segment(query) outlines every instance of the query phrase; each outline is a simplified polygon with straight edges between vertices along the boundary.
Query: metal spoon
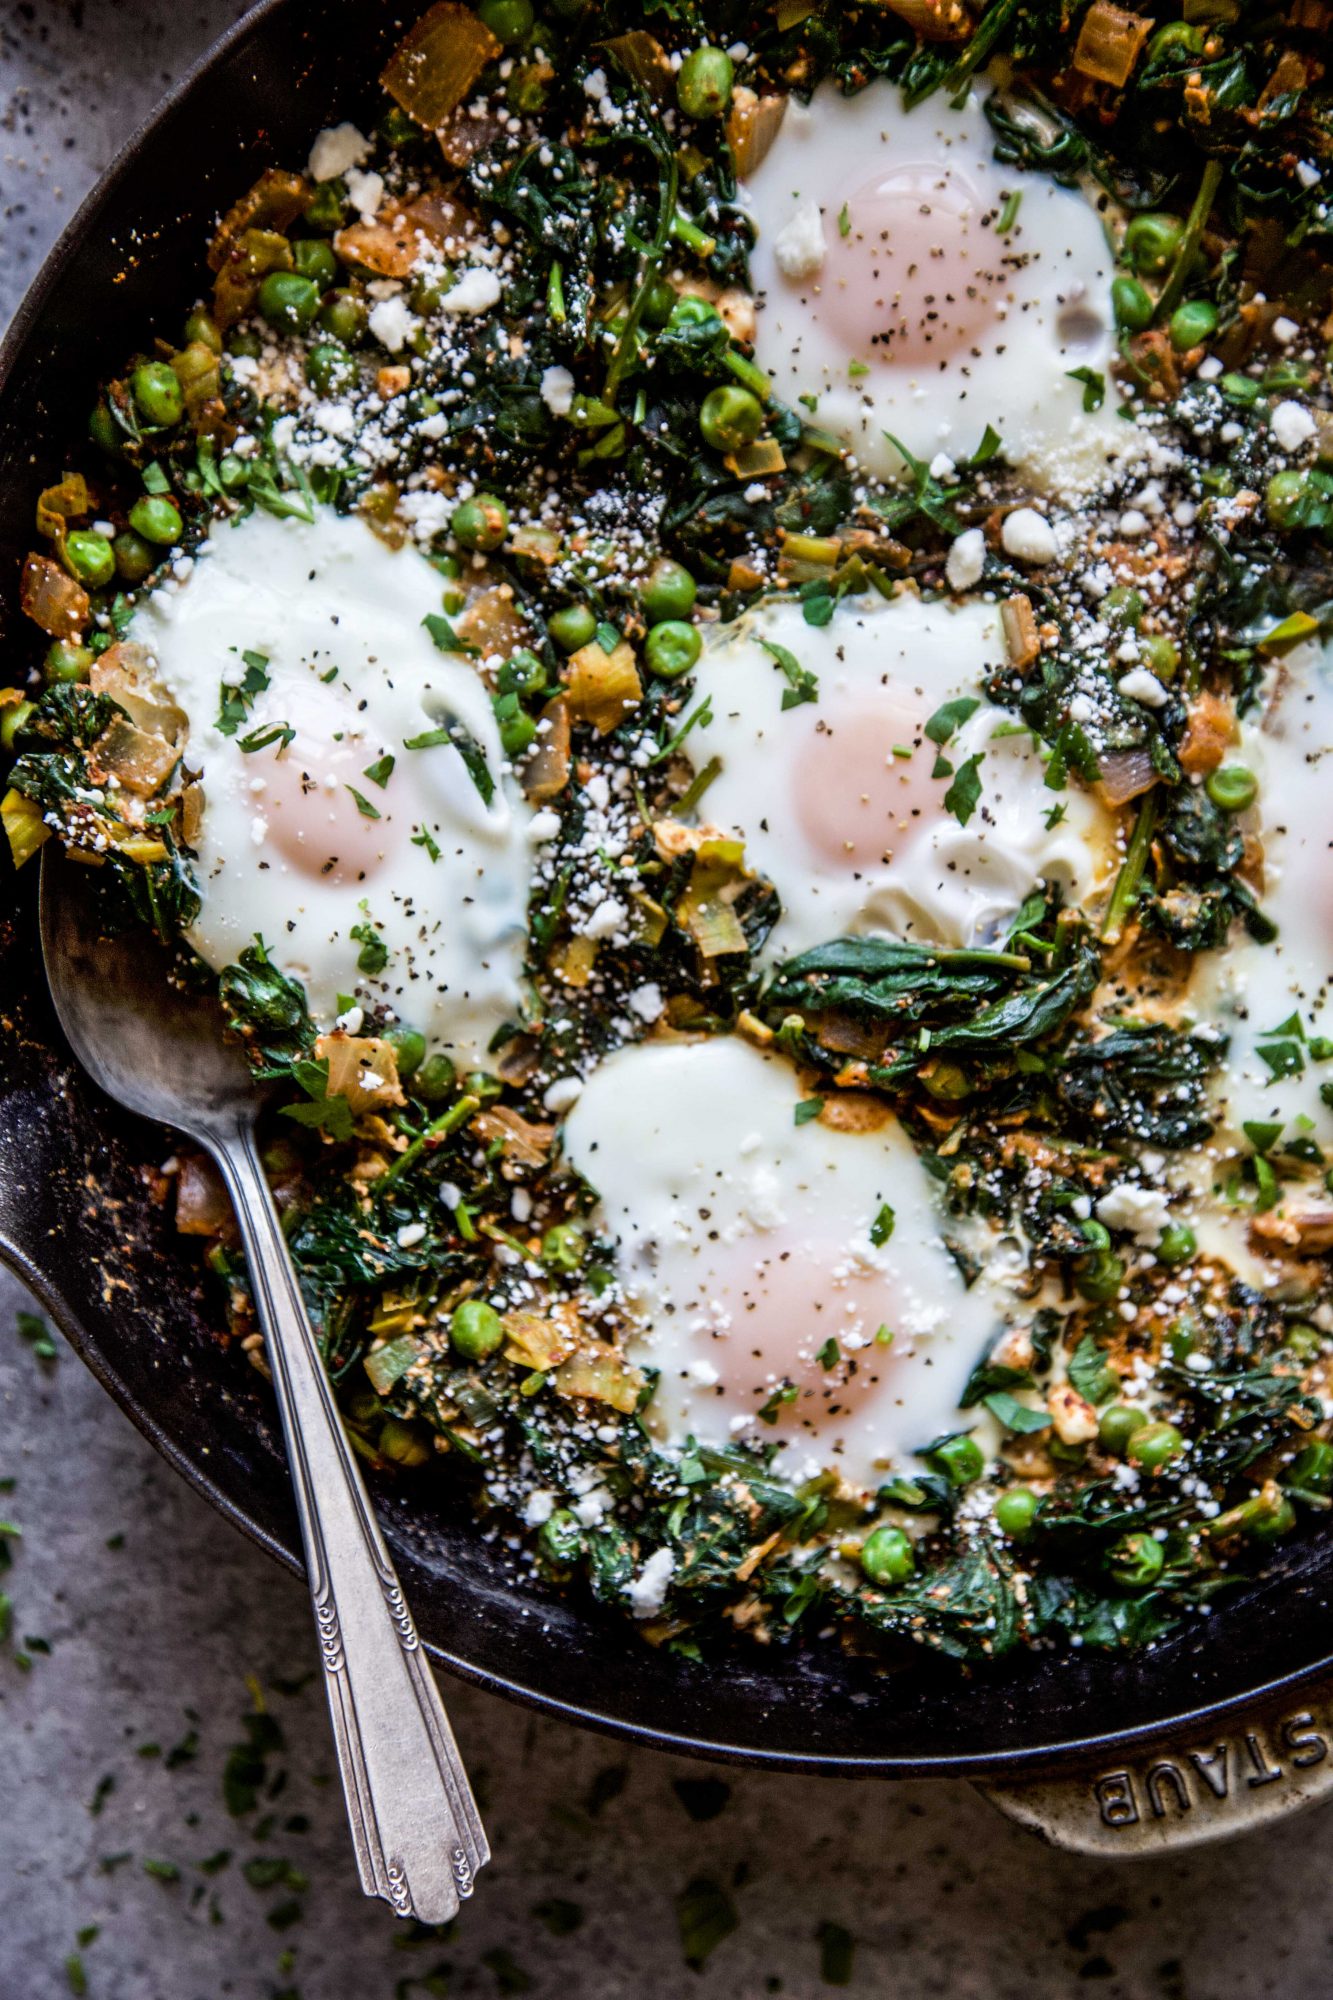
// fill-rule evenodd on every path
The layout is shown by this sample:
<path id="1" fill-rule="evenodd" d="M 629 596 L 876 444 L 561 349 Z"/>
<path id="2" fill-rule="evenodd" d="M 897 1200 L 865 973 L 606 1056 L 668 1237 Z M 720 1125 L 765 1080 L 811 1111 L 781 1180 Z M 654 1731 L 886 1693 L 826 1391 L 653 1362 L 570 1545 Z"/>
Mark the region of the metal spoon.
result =
<path id="1" fill-rule="evenodd" d="M 52 846 L 43 854 L 40 909 L 45 966 L 60 1022 L 78 1060 L 101 1088 L 129 1110 L 179 1130 L 211 1154 L 223 1175 L 240 1228 L 278 1400 L 295 1490 L 339 1764 L 363 1890 L 387 1899 L 399 1914 L 438 1924 L 452 1917 L 491 1854 L 443 1706 L 337 1413 L 256 1146 L 256 1119 L 262 1100 L 240 1048 L 224 1042 L 221 1010 L 212 995 L 181 989 L 167 951 L 139 927 L 108 938 L 99 923 L 93 870 L 72 862 Z"/>

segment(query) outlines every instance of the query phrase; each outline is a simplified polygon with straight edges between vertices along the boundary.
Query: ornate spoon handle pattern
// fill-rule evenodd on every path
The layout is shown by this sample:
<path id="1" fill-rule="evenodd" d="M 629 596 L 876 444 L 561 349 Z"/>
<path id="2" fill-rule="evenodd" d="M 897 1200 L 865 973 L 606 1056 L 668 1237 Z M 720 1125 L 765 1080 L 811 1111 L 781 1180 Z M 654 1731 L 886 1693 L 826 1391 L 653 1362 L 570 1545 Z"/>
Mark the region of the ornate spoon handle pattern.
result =
<path id="1" fill-rule="evenodd" d="M 337 1751 L 359 1870 L 364 1891 L 384 1897 L 399 1914 L 438 1924 L 454 1916 L 489 1856 L 489 1847 L 438 1691 L 339 1418 L 248 1122 L 241 1119 L 208 1135 L 227 1183 L 244 1241 L 281 1414 L 295 1491 Z"/>

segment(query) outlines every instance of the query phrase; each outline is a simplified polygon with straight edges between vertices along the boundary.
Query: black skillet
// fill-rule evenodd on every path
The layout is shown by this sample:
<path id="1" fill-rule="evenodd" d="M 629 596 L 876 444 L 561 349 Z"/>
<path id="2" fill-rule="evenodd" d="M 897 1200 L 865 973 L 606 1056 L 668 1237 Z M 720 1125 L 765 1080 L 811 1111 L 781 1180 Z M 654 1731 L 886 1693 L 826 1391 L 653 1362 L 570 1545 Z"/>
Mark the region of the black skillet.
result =
<path id="1" fill-rule="evenodd" d="M 1011 1782 L 1059 1769 L 1101 1772 L 1102 1789 L 1078 1794 L 1086 1837 L 1052 1826 L 1049 1800 L 1036 1815 L 1056 1838 L 1130 1846 L 1146 1830 L 1235 1823 L 1239 1802 L 1294 1803 L 1333 1771 L 1333 1751 L 1317 1755 L 1292 1715 L 1317 1703 L 1305 1684 L 1333 1680 L 1333 1537 L 1316 1535 L 1275 1555 L 1269 1575 L 1226 1599 L 1204 1624 L 1140 1657 L 1034 1655 L 971 1679 L 930 1653 L 885 1681 L 831 1647 L 742 1650 L 700 1666 L 649 1649 L 622 1619 L 518 1581 L 459 1501 L 386 1484 L 377 1495 L 386 1532 L 424 1637 L 451 1671 L 569 1718 L 678 1750 L 775 1766 L 891 1776 L 968 1775 Z M 211 222 L 266 164 L 302 164 L 314 132 L 333 120 L 377 117 L 375 80 L 404 12 L 384 0 L 263 0 L 177 88 L 88 199 L 49 258 L 0 350 L 0 627 L 14 673 L 33 651 L 17 605 L 18 566 L 31 541 L 35 492 L 86 457 L 85 426 L 97 382 L 155 327 L 173 331 L 198 293 Z M 216 1306 L 140 1176 L 171 1149 L 163 1134 L 115 1110 L 77 1073 L 53 1021 L 37 951 L 31 880 L 12 881 L 0 932 L 0 1251 L 43 1300 L 88 1364 L 143 1431 L 192 1483 L 268 1551 L 296 1568 L 296 1526 L 272 1410 L 258 1378 L 220 1344 Z M 1150 1773 L 1152 1744 L 1168 1734 L 1178 1745 L 1232 1743 L 1223 1820 L 1217 1820 L 1215 1766 L 1178 1750 L 1179 1782 Z M 1244 1739 L 1264 1698 L 1287 1704 L 1251 1754 Z M 1125 1806 L 1106 1772 L 1137 1758 Z M 1248 1782 L 1269 1767 L 1285 1777 Z"/>

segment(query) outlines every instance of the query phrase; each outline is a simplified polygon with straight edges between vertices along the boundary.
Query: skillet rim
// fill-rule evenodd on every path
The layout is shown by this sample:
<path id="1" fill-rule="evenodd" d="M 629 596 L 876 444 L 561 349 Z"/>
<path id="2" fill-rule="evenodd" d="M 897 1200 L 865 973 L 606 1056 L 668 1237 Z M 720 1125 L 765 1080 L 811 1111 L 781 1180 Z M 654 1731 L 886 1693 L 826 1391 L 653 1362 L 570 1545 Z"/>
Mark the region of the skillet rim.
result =
<path id="1" fill-rule="evenodd" d="M 464 1681 L 562 1721 L 667 1753 L 792 1774 L 878 1778 L 946 1778 L 988 1780 L 1067 1773 L 1125 1752 L 1237 1718 L 1283 1694 L 1295 1694 L 1333 1676 L 1333 1652 L 1274 1678 L 1133 1727 L 999 1751 L 971 1751 L 915 1756 L 806 1753 L 729 1744 L 599 1712 L 475 1664 L 422 1634 L 422 1643 L 433 1660 Z M 25 292 L 0 343 L 0 394 L 36 332 L 61 275 L 107 209 L 126 174 L 163 124 L 211 72 L 295 0 L 257 0 L 182 73 L 111 160 L 63 228 Z M 84 1364 L 144 1437 L 196 1492 L 263 1551 L 299 1577 L 306 1571 L 294 1547 L 259 1521 L 215 1481 L 198 1455 L 191 1456 L 166 1430 L 88 1334 L 58 1284 L 38 1258 L 7 1232 L 3 1198 L 5 1173 L 0 1161 L 0 1261 L 33 1292 Z M 31 910 L 16 917 L 21 926 L 34 922 Z M 65 1047 L 56 1025 L 53 1046 Z"/>

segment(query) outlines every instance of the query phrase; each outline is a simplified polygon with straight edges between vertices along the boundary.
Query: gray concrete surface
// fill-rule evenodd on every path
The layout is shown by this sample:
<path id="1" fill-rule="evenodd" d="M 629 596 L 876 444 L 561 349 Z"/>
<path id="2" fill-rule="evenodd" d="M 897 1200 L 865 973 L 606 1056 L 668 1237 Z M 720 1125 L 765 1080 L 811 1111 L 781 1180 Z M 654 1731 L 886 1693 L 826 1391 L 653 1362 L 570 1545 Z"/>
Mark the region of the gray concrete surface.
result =
<path id="1" fill-rule="evenodd" d="M 994 1816 L 965 1786 L 862 1786 L 726 1772 L 709 1820 L 691 1819 L 674 1784 L 706 1772 L 547 1723 L 463 1687 L 448 1690 L 452 1711 L 483 1794 L 497 1859 L 453 1937 L 417 1940 L 359 1895 L 335 1789 L 320 1689 L 306 1684 L 314 1652 L 304 1595 L 173 1478 L 67 1350 L 43 1365 L 14 1325 L 22 1295 L 0 1279 L 0 1480 L 0 1515 L 23 1529 L 0 1587 L 13 1598 L 13 1639 L 0 1650 L 0 2000 L 47 2000 L 84 1989 L 97 2000 L 411 2000 L 437 1993 L 605 2000 L 696 1994 L 703 2000 L 823 1994 L 819 1927 L 837 1923 L 855 1938 L 851 1992 L 971 2000 L 1055 2000 L 1084 1991 L 1113 2000 L 1306 2000 L 1329 1990 L 1333 1817 L 1326 1811 L 1247 1842 L 1170 1862 L 1113 1868 L 1050 1855 Z M 8 315 L 66 214 L 161 88 L 238 12 L 233 0 L 6 0 L 0 19 L 0 317 Z M 697 1976 L 683 1964 L 675 1899 L 698 1876 L 726 1887 L 739 1921 Z M 263 1797 L 238 1817 L 229 1812 L 222 1781 L 258 1689 L 285 1745 L 268 1756 Z"/>

